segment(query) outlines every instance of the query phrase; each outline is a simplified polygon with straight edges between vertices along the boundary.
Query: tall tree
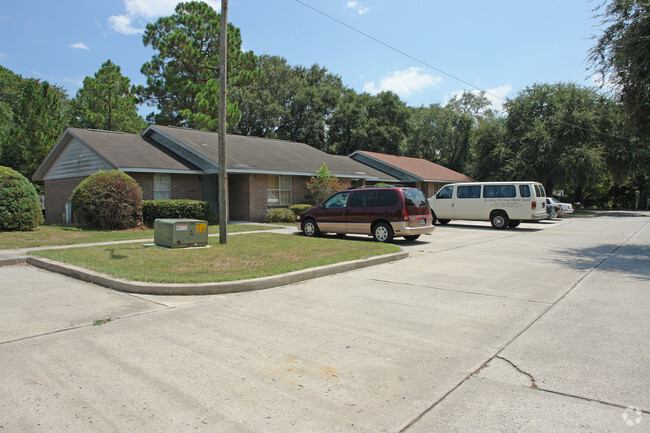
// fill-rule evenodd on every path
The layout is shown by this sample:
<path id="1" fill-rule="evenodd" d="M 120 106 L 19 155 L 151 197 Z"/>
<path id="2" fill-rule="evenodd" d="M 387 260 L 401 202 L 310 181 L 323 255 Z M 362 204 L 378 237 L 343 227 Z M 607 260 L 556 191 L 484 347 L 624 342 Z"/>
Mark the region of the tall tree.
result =
<path id="1" fill-rule="evenodd" d="M 23 78 L 19 75 L 14 73 L 8 69 L 0 66 L 0 137 L 5 137 L 8 135 L 13 119 L 13 112 L 17 107 L 23 82 Z"/>
<path id="2" fill-rule="evenodd" d="M 639 132 L 639 136 L 650 136 L 650 0 L 611 0 L 602 4 L 596 9 L 600 11 L 601 24 L 608 26 L 597 40 L 596 44 L 591 50 L 589 56 L 589 62 L 601 75 L 604 83 L 609 82 L 613 83 L 621 93 L 621 98 L 630 116 Z"/>
<path id="3" fill-rule="evenodd" d="M 0 165 L 8 166 L 15 169 L 28 178 L 34 173 L 63 132 L 67 124 L 66 112 L 68 101 L 64 90 L 56 86 L 52 86 L 46 81 L 42 82 L 38 80 L 28 79 L 23 84 L 17 108 L 13 113 L 12 125 L 8 135 L 3 138 L 0 144 Z"/>
<path id="4" fill-rule="evenodd" d="M 507 101 L 505 106 L 508 116 L 506 125 L 508 137 L 507 141 L 509 178 L 526 178 L 542 181 L 550 194 L 557 184 L 579 186 L 597 182 L 604 173 L 606 148 L 615 140 L 614 121 L 616 117 L 615 105 L 604 96 L 597 93 L 594 89 L 582 87 L 572 83 L 558 83 L 556 84 L 536 84 L 521 91 L 515 99 Z"/>
<path id="5" fill-rule="evenodd" d="M 286 59 L 277 56 L 263 55 L 259 57 L 259 74 L 250 84 L 233 87 L 230 91 L 230 98 L 237 103 L 242 113 L 241 121 L 233 128 L 233 132 L 260 137 L 279 138 L 280 128 L 290 118 L 290 108 L 296 94 L 300 92 L 304 83 L 294 67 L 288 65 Z"/>
<path id="6" fill-rule="evenodd" d="M 82 88 L 77 93 L 70 103 L 70 112 L 72 125 L 84 128 L 90 128 L 133 133 L 140 133 L 146 126 L 146 122 L 137 112 L 137 98 L 131 91 L 130 80 L 121 74 L 121 68 L 108 59 L 95 74 L 93 78 L 86 77 Z"/>
<path id="7" fill-rule="evenodd" d="M 357 94 L 352 90 L 347 90 L 344 95 L 338 108 L 333 114 L 330 124 L 329 133 L 332 150 L 339 154 L 346 155 L 358 150 L 364 150 L 398 155 L 402 153 L 409 131 L 409 111 L 405 103 L 395 94 L 389 91 L 381 92 L 376 97 L 366 93 Z"/>
<path id="8" fill-rule="evenodd" d="M 144 46 L 151 46 L 156 52 L 151 60 L 143 65 L 141 71 L 147 78 L 147 85 L 138 87 L 138 95 L 145 101 L 159 109 L 159 113 L 150 115 L 147 120 L 163 125 L 177 125 L 198 126 L 206 122 L 207 118 L 203 116 L 192 117 L 191 113 L 201 113 L 209 116 L 218 110 L 210 96 L 206 91 L 206 85 L 213 89 L 218 87 L 220 60 L 219 50 L 220 40 L 220 15 L 204 2 L 193 1 L 178 4 L 173 15 L 158 19 L 155 24 L 148 24 L 143 37 Z M 240 30 L 228 23 L 228 87 L 238 85 L 254 77 L 256 68 L 256 58 L 253 53 L 242 51 Z"/>

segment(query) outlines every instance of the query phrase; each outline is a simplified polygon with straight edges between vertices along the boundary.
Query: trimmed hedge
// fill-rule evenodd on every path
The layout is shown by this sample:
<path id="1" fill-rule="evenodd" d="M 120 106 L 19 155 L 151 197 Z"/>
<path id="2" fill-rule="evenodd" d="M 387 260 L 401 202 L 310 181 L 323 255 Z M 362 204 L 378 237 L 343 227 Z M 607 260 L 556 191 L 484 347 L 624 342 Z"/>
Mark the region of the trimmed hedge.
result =
<path id="1" fill-rule="evenodd" d="M 185 218 L 207 220 L 210 225 L 214 225 L 219 224 L 219 218 L 218 214 L 212 211 L 209 203 L 204 201 L 183 199 L 184 200 L 147 200 L 143 202 L 143 221 L 146 226 L 153 227 L 156 218 Z"/>
<path id="2" fill-rule="evenodd" d="M 82 226 L 93 229 L 106 230 L 119 230 L 139 227 L 142 223 L 142 192 L 136 181 L 126 173 L 115 170 L 110 171 L 101 171 L 90 176 L 80 183 L 73 192 L 71 199 L 73 211 Z"/>
<path id="3" fill-rule="evenodd" d="M 18 172 L 8 167 L 0 166 L 0 231 L 28 231 L 33 230 L 43 223 L 43 216 L 37 192 L 34 186 L 28 179 Z"/>
<path id="4" fill-rule="evenodd" d="M 296 221 L 296 216 L 293 211 L 287 208 L 274 208 L 268 210 L 265 215 L 264 220 L 267 223 L 292 223 Z"/>
<path id="5" fill-rule="evenodd" d="M 313 207 L 312 205 L 308 204 L 297 204 L 289 206 L 289 209 L 297 216 L 304 211 L 309 209 Z"/>

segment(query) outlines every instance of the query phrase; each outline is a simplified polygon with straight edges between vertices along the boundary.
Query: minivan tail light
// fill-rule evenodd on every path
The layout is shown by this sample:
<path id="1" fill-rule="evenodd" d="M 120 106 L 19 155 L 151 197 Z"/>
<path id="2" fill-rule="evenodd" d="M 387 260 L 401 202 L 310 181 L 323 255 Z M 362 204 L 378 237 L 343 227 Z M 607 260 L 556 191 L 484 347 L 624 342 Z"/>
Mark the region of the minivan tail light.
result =
<path id="1" fill-rule="evenodd" d="M 410 218 L 409 217 L 407 209 L 404 209 L 403 213 L 404 215 L 404 221 L 406 221 Z"/>

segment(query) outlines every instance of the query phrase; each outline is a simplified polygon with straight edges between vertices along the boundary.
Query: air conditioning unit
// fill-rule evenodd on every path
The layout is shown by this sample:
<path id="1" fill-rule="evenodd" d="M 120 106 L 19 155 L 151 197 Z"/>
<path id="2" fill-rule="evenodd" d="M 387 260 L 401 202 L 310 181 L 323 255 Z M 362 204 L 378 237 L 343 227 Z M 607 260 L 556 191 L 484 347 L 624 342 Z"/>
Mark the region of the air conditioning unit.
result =
<path id="1" fill-rule="evenodd" d="M 155 219 L 154 228 L 154 244 L 160 246 L 170 248 L 179 248 L 199 246 L 207 246 L 208 242 L 208 224 L 206 220 L 186 219 L 161 219 Z"/>

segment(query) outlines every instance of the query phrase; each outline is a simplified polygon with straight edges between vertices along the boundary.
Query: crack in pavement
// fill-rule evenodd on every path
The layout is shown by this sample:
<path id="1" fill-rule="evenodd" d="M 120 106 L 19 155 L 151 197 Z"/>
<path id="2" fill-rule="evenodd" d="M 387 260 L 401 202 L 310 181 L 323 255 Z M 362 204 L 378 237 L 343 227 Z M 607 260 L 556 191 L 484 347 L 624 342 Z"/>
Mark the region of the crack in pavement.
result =
<path id="1" fill-rule="evenodd" d="M 590 269 L 569 288 L 563 295 L 550 305 L 530 323 L 522 330 L 507 342 L 492 356 L 488 359 L 478 368 L 463 378 L 440 398 L 410 421 L 407 425 L 400 429 L 398 433 L 404 433 L 423 418 L 428 413 L 432 411 L 439 403 L 443 401 L 463 384 L 483 369 L 495 358 L 499 358 L 509 363 L 519 371 L 524 374 L 532 378 L 534 384 L 534 377 L 520 369 L 508 360 L 500 356 L 510 345 L 535 324 L 579 286 L 587 277 L 604 263 L 612 257 L 612 255 L 627 243 L 640 232 L 646 228 L 650 223 L 646 222 L 641 227 L 631 234 L 615 248 L 610 251 L 607 255 Z M 610 406 L 620 408 L 627 409 L 628 406 L 598 400 L 585 397 L 576 396 L 556 391 L 544 389 L 537 387 L 536 390 L 551 393 L 562 396 L 600 403 Z M 647 409 L 643 410 L 639 409 L 642 413 L 650 413 Z M 488 241 L 476 242 L 476 244 L 483 243 Z M 457 248 L 462 248 L 462 245 Z"/>

